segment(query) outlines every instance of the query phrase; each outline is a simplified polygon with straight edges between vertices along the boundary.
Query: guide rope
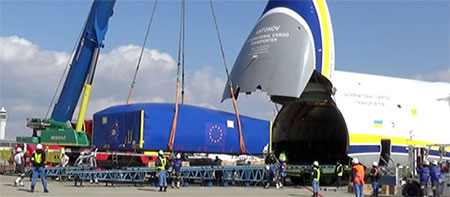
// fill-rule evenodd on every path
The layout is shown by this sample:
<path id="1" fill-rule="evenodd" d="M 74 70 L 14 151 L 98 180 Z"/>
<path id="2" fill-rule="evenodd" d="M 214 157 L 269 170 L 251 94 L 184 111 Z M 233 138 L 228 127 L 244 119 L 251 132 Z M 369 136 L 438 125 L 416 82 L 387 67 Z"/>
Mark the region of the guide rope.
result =
<path id="1" fill-rule="evenodd" d="M 246 153 L 247 151 L 246 150 L 244 141 L 243 136 L 241 123 L 239 114 L 234 93 L 232 82 L 227 66 L 226 60 L 224 52 L 223 45 L 221 40 L 220 33 L 213 5 L 212 0 L 209 0 L 212 14 L 213 16 L 215 27 L 220 48 L 223 61 L 227 77 L 227 81 L 229 88 L 236 117 L 237 121 L 238 128 L 239 134 L 239 141 L 240 149 L 241 153 Z"/>
<path id="2" fill-rule="evenodd" d="M 180 70 L 182 54 L 183 52 L 183 61 L 184 59 L 184 30 L 185 0 L 182 0 L 181 3 L 180 25 L 179 40 L 178 47 L 177 68 L 176 84 L 175 105 L 175 111 L 170 134 L 168 143 L 168 147 L 169 151 L 173 151 L 173 148 L 176 130 L 179 108 L 179 103 L 180 81 Z"/>

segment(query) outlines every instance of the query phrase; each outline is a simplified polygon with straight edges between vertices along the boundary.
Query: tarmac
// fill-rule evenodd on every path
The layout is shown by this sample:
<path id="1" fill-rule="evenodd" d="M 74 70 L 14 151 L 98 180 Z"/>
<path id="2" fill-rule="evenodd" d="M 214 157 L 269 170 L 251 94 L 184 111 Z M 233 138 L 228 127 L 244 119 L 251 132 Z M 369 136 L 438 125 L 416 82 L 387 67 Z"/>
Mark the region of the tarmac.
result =
<path id="1" fill-rule="evenodd" d="M 63 181 L 48 180 L 48 187 L 49 193 L 43 193 L 43 187 L 39 180 L 36 186 L 34 193 L 30 193 L 30 184 L 29 177 L 25 178 L 24 187 L 14 186 L 13 182 L 16 177 L 8 175 L 0 175 L 0 197 L 7 196 L 299 196 L 308 197 L 312 195 L 311 190 L 310 192 L 311 187 L 299 187 L 289 186 L 279 189 L 272 187 L 268 189 L 253 186 L 247 187 L 237 187 L 233 186 L 225 187 L 207 187 L 196 185 L 192 185 L 188 187 L 182 187 L 179 189 L 169 187 L 166 192 L 158 192 L 159 188 L 147 185 L 139 186 L 135 186 L 132 184 L 116 184 L 113 186 L 108 186 L 104 183 L 95 183 L 83 182 L 83 187 L 75 186 L 74 181 Z M 355 196 L 351 193 L 347 193 L 344 189 L 337 191 L 332 190 L 326 191 L 321 191 L 320 196 Z"/>

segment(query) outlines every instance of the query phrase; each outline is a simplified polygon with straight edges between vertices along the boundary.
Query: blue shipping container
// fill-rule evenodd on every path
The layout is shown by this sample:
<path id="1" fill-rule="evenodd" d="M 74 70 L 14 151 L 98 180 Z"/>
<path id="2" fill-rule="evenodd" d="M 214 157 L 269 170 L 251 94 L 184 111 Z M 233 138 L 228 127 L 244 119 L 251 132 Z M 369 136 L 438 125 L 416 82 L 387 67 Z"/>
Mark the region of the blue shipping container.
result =
<path id="1" fill-rule="evenodd" d="M 94 114 L 93 145 L 102 150 L 126 151 L 143 150 L 147 151 L 162 150 L 168 150 L 168 141 L 170 134 L 175 108 L 174 104 L 160 103 L 142 103 L 136 104 L 123 105 L 110 107 Z M 179 105 L 179 110 L 177 126 L 174 143 L 174 151 L 215 153 L 236 154 L 240 154 L 239 135 L 235 114 L 188 105 Z M 263 154 L 264 147 L 270 147 L 271 122 L 244 116 L 240 116 L 242 125 L 242 129 L 246 150 L 250 154 L 259 155 Z"/>

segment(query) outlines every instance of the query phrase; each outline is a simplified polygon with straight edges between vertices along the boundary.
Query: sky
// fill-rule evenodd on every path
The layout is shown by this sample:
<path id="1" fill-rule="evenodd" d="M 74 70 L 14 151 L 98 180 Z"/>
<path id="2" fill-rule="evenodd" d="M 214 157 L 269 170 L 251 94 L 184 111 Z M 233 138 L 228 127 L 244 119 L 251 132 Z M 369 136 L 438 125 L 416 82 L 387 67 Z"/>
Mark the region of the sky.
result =
<path id="1" fill-rule="evenodd" d="M 450 1 L 405 1 L 401 0 L 391 1 L 341 1 L 328 1 L 334 32 L 337 70 L 431 81 L 439 81 L 450 82 Z M 51 99 L 78 37 L 92 2 L 87 0 L 70 1 L 54 0 L 42 1 L 0 0 L 0 106 L 4 106 L 8 112 L 7 138 L 12 139 L 16 136 L 29 136 L 32 132 L 25 126 L 27 117 L 45 117 Z M 94 113 L 109 106 L 125 103 L 154 1 L 141 0 L 137 1 L 117 0 L 114 11 L 99 60 L 88 110 L 88 118 Z M 220 102 L 226 78 L 208 1 L 186 1 L 186 103 L 216 109 L 233 112 L 231 101 Z M 173 102 L 175 91 L 175 79 L 180 6 L 180 1 L 159 1 L 147 43 L 133 96 L 131 102 Z M 262 12 L 267 2 L 260 0 L 251 1 L 223 0 L 214 3 L 227 61 L 230 69 L 243 44 Z M 275 106 L 263 92 L 248 96 L 242 95 L 237 102 L 241 114 L 264 119 L 272 120 L 275 114 Z"/>

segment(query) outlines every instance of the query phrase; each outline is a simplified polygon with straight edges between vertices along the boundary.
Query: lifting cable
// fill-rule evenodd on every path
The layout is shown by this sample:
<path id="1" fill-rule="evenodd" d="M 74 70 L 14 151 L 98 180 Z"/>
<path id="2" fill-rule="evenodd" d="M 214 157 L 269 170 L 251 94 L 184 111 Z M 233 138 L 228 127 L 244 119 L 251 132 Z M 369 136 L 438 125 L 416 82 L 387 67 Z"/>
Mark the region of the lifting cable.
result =
<path id="1" fill-rule="evenodd" d="M 149 32 L 153 19 L 154 15 L 157 5 L 158 0 L 155 0 L 152 11 L 147 29 L 142 47 L 140 53 L 140 54 L 136 68 L 133 79 L 132 83 L 131 83 L 127 99 L 126 104 L 129 104 L 130 99 L 134 88 L 134 86 L 136 83 L 137 74 L 140 67 L 141 60 L 143 55 L 143 51 L 144 51 L 146 45 L 147 39 Z"/>
<path id="2" fill-rule="evenodd" d="M 224 65 L 227 77 L 227 81 L 229 88 L 236 117 L 237 121 L 238 128 L 239 134 L 239 141 L 240 149 L 241 153 L 246 153 L 247 151 L 246 150 L 244 141 L 242 131 L 241 123 L 239 113 L 238 111 L 235 97 L 231 78 L 227 67 L 226 60 L 222 43 L 221 39 L 218 25 L 213 5 L 212 0 L 209 0 L 212 13 L 214 21 L 216 31 L 219 44 Z"/>
<path id="3" fill-rule="evenodd" d="M 181 3 L 180 25 L 179 39 L 178 48 L 177 69 L 176 84 L 175 105 L 175 110 L 169 139 L 168 143 L 168 147 L 169 151 L 173 151 L 173 147 L 175 136 L 177 124 L 178 112 L 179 111 L 178 106 L 179 101 L 180 83 L 180 73 L 181 59 L 182 57 L 181 52 L 184 48 L 183 43 L 184 45 L 184 25 L 185 5 L 185 0 L 182 0 Z M 183 52 L 183 57 L 184 55 L 184 50 Z"/>
<path id="4" fill-rule="evenodd" d="M 182 21 L 182 59 L 181 57 L 182 61 L 181 65 L 182 67 L 182 73 L 181 90 L 181 103 L 184 104 L 185 86 L 184 80 L 185 72 L 185 1 L 183 0 L 182 3 L 182 16 L 183 14 Z"/>

